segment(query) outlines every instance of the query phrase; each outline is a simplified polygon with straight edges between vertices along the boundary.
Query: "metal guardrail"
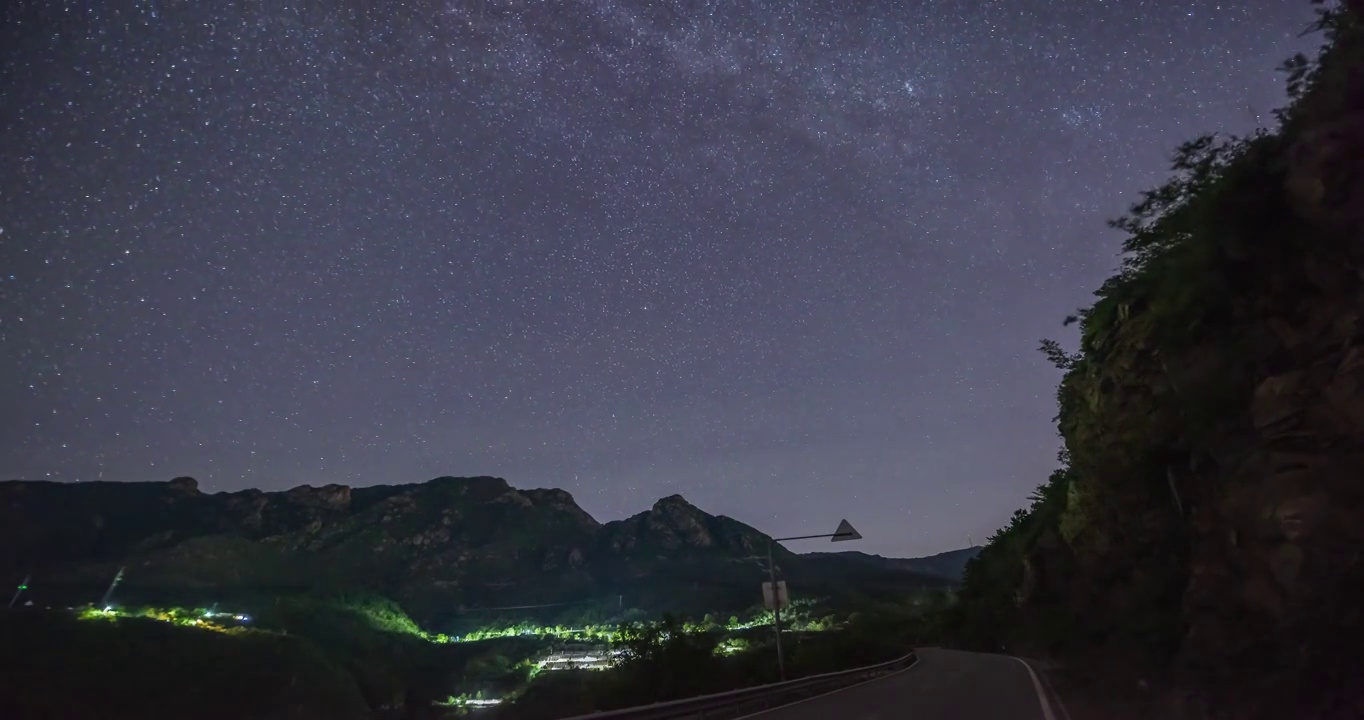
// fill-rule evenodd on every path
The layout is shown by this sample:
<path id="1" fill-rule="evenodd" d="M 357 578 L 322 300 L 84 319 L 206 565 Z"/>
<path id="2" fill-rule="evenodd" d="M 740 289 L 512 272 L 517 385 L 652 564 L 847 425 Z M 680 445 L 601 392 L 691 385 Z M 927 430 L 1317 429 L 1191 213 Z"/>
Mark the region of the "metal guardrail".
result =
<path id="1" fill-rule="evenodd" d="M 880 664 L 714 694 L 641 706 L 574 716 L 565 720 L 730 720 L 818 695 L 911 667 L 917 660 L 917 655 L 912 651 L 905 656 Z"/>

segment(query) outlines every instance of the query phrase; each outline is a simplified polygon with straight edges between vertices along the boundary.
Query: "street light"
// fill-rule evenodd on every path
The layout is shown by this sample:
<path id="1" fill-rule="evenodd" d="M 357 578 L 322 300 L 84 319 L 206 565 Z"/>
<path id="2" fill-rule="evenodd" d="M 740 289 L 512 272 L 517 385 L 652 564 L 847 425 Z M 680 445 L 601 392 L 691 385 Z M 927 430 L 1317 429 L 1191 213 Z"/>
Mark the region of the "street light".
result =
<path id="1" fill-rule="evenodd" d="M 796 536 L 781 538 L 769 538 L 768 547 L 768 563 L 771 604 L 774 614 L 774 627 L 780 680 L 785 681 L 784 660 L 782 646 L 780 610 L 784 600 L 790 600 L 785 592 L 784 583 L 779 585 L 776 576 L 773 555 L 773 545 L 777 542 L 829 537 L 833 542 L 856 540 L 863 538 L 846 519 L 842 519 L 834 533 Z M 764 588 L 765 599 L 770 593 Z"/>

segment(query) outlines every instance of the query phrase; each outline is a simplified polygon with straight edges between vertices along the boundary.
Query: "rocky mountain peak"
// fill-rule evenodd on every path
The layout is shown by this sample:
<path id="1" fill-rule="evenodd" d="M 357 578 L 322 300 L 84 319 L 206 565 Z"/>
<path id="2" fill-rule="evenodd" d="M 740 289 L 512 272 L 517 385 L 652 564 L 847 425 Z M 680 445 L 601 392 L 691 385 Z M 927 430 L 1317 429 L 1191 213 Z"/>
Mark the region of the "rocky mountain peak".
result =
<path id="1" fill-rule="evenodd" d="M 745 556 L 762 546 L 765 536 L 748 526 L 728 518 L 711 515 L 693 505 L 680 495 L 676 494 L 659 499 L 649 510 L 620 521 L 614 521 L 603 526 L 609 545 L 614 552 L 621 552 L 629 556 L 655 559 L 661 557 L 677 557 L 701 552 L 706 555 L 725 556 L 734 554 Z"/>
<path id="2" fill-rule="evenodd" d="M 651 508 L 651 512 L 686 510 L 684 511 L 699 512 L 699 509 L 690 503 L 681 494 L 674 494 L 658 499 Z"/>
<path id="3" fill-rule="evenodd" d="M 185 495 L 195 495 L 199 493 L 198 484 L 196 478 L 185 476 L 173 478 L 169 483 L 171 489 Z"/>
<path id="4" fill-rule="evenodd" d="M 437 489 L 449 487 L 462 491 L 481 491 L 498 492 L 511 489 L 510 484 L 503 478 L 487 476 L 467 477 L 441 476 L 430 480 L 423 484 L 429 487 Z"/>
<path id="5" fill-rule="evenodd" d="M 349 507 L 351 499 L 351 488 L 343 485 L 333 484 L 315 488 L 306 484 L 289 489 L 284 496 L 291 502 L 306 507 L 333 510 L 344 510 Z"/>
<path id="6" fill-rule="evenodd" d="M 522 495 L 528 498 L 534 506 L 565 514 L 572 517 L 581 524 L 594 530 L 602 525 L 599 522 L 579 506 L 571 494 L 561 489 L 549 488 L 551 489 L 531 489 L 520 491 Z"/>

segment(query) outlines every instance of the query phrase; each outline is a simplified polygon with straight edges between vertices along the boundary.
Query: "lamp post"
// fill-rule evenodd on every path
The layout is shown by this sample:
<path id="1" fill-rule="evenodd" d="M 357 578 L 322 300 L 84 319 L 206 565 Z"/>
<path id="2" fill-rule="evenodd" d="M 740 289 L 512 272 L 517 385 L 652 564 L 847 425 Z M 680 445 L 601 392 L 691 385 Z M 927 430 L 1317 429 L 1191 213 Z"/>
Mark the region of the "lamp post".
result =
<path id="1" fill-rule="evenodd" d="M 834 542 L 856 540 L 862 537 L 847 520 L 843 518 L 834 533 L 796 536 L 780 538 L 769 538 L 768 543 L 767 554 L 771 593 L 771 603 L 774 615 L 774 628 L 780 681 L 785 681 L 784 657 L 782 646 L 782 633 L 780 611 L 784 600 L 788 599 L 777 579 L 773 553 L 773 545 L 778 542 L 829 537 Z"/>

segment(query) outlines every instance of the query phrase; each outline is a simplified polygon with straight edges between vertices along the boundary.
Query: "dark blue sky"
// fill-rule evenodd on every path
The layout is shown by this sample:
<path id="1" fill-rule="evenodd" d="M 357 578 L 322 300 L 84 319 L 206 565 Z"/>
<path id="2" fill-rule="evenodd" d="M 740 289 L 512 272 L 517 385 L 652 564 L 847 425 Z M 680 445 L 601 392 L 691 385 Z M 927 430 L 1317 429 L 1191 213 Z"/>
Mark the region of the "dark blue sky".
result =
<path id="1" fill-rule="evenodd" d="M 194 3 L 161 1 L 118 12 L 103 2 L 7 3 L 0 50 L 0 477 L 155 481 L 192 474 L 205 490 L 413 482 L 441 475 L 497 474 L 519 487 L 564 487 L 601 521 L 632 515 L 672 492 L 778 535 L 830 531 L 841 516 L 860 527 L 865 551 L 917 556 L 978 542 L 998 527 L 1055 466 L 1054 386 L 1059 376 L 1036 350 L 1040 337 L 1072 338 L 1060 324 L 1115 267 L 1119 238 L 1103 224 L 1163 177 L 1173 146 L 1204 131 L 1253 129 L 1284 101 L 1278 63 L 1317 41 L 1297 39 L 1312 17 L 1306 0 L 972 1 L 829 3 L 610 0 Z"/>

